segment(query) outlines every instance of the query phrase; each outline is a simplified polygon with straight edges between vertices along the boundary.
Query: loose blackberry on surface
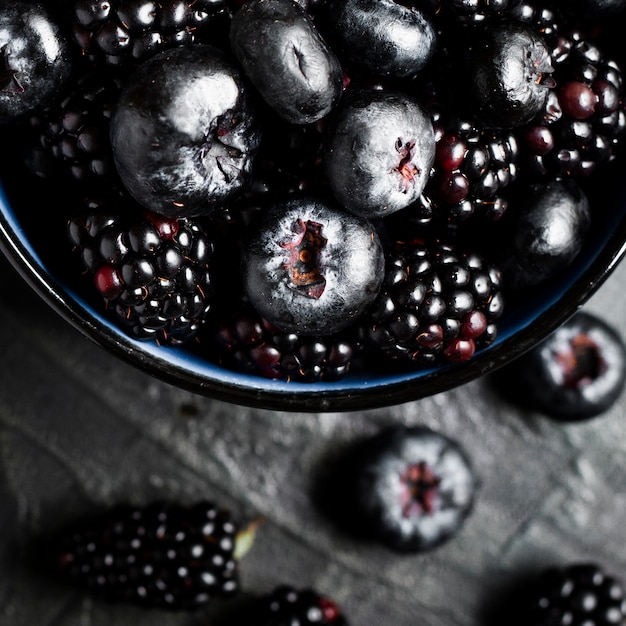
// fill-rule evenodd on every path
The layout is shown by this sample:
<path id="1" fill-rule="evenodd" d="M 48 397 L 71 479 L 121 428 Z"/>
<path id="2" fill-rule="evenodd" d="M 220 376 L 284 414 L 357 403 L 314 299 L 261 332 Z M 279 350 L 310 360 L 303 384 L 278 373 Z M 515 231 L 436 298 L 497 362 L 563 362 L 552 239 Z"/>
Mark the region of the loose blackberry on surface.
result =
<path id="1" fill-rule="evenodd" d="M 283 585 L 276 588 L 271 592 L 260 598 L 250 606 L 250 615 L 246 622 L 247 626 L 348 626 L 348 621 L 335 602 L 312 589 L 299 589 L 289 585 Z"/>
<path id="2" fill-rule="evenodd" d="M 94 594 L 98 598 L 106 601 L 135 603 L 144 606 L 177 610 L 191 610 L 218 599 L 232 596 L 239 591 L 239 577 L 236 547 L 239 529 L 230 512 L 210 502 L 201 502 L 188 506 L 169 503 L 157 503 L 146 506 L 117 506 L 94 519 L 79 522 L 61 532 L 48 551 L 56 558 L 58 572 L 80 587 Z"/>
<path id="3" fill-rule="evenodd" d="M 564 565 L 545 567 L 512 594 L 511 600 L 503 611 L 500 617 L 515 626 L 556 626 L 580 624 L 586 626 L 620 626 L 626 622 L 626 602 L 623 582 L 600 564 L 588 561 L 576 561 Z"/>

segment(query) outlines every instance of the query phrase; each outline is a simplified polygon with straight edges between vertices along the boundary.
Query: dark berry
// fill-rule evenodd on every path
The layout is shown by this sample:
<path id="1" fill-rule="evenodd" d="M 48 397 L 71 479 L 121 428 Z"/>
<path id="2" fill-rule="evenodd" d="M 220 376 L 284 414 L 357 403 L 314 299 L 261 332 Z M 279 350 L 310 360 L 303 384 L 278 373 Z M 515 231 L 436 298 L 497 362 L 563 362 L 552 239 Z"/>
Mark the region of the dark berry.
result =
<path id="1" fill-rule="evenodd" d="M 497 373 L 498 387 L 513 400 L 525 406 L 561 421 L 580 421 L 598 416 L 606 412 L 621 395 L 626 377 L 626 349 L 623 339 L 617 330 L 597 316 L 586 312 L 579 312 L 542 342 Z"/>
<path id="2" fill-rule="evenodd" d="M 217 599 L 231 596 L 239 591 L 238 565 L 235 554 L 238 529 L 229 512 L 207 501 L 188 506 L 159 503 L 143 507 L 119 506 L 94 519 L 79 522 L 61 534 L 54 546 L 60 573 L 103 600 L 128 602 L 150 607 L 173 609 L 193 609 Z"/>
<path id="3" fill-rule="evenodd" d="M 512 617 L 515 624 L 527 626 L 558 626 L 562 625 L 607 626 L 615 626 L 623 624 L 626 620 L 626 603 L 623 584 L 620 579 L 609 573 L 603 567 L 591 562 L 577 562 L 564 566 L 555 566 L 544 569 L 520 593 L 517 601 L 520 605 L 519 613 Z"/>
<path id="4" fill-rule="evenodd" d="M 109 187 L 116 176 L 109 136 L 111 114 L 120 92 L 120 81 L 118 77 L 100 68 L 96 70 L 90 69 L 76 78 L 67 94 L 52 106 L 40 114 L 31 118 L 31 123 L 38 135 L 38 145 L 33 148 L 42 151 L 48 167 L 36 173 L 48 178 L 61 177 L 68 178 L 71 182 L 87 185 L 102 184 Z"/>
<path id="5" fill-rule="evenodd" d="M 433 109 L 432 113 L 436 138 L 436 153 L 432 174 L 418 203 L 428 202 L 434 220 L 457 224 L 475 217 L 488 222 L 495 222 L 503 216 L 509 206 L 505 190 L 518 176 L 518 151 L 517 140 L 513 132 L 508 130 L 482 128 L 471 122 Z"/>
<path id="6" fill-rule="evenodd" d="M 111 121 L 111 139 L 115 162 L 122 181 L 133 197 L 147 209 L 172 217 L 190 217 L 209 213 L 217 203 L 225 202 L 244 190 L 251 177 L 252 159 L 258 147 L 260 136 L 247 91 L 237 67 L 216 48 L 204 45 L 179 47 L 153 56 L 136 69 L 122 91 Z"/>
<path id="7" fill-rule="evenodd" d="M 342 69 L 334 53 L 324 40 L 306 11 L 292 0 L 250 0 L 233 17 L 230 32 L 232 50 L 247 76 L 268 104 L 284 119 L 295 124 L 313 123 L 328 114 L 340 98 L 343 87 L 343 76 Z"/>
<path id="8" fill-rule="evenodd" d="M 252 626 L 348 626 L 348 622 L 335 602 L 312 589 L 297 589 L 289 585 L 283 585 L 276 588 L 270 593 L 258 599 L 251 607 L 250 616 L 246 623 Z"/>
<path id="9" fill-rule="evenodd" d="M 431 119 L 420 103 L 403 93 L 378 90 L 363 90 L 345 97 L 335 110 L 329 124 L 323 159 L 329 186 L 340 204 L 354 214 L 369 217 L 384 217 L 408 206 L 418 198 L 426 185 L 435 156 L 435 137 Z"/>
<path id="10" fill-rule="evenodd" d="M 541 284 L 555 277 L 576 259 L 585 240 L 591 221 L 589 201 L 580 186 L 571 179 L 531 185 L 517 195 L 509 208 L 507 230 L 503 231 L 501 241 L 501 266 L 507 289 L 517 291 Z"/>
<path id="11" fill-rule="evenodd" d="M 364 345 L 370 348 L 371 354 L 387 357 L 382 362 L 389 366 L 389 360 L 422 367 L 440 363 L 461 363 L 471 358 L 476 350 L 491 344 L 497 335 L 496 323 L 504 308 L 500 271 L 478 255 L 444 242 L 415 239 L 407 242 L 399 241 L 387 251 L 385 278 L 379 295 L 367 312 L 361 324 Z"/>
<path id="12" fill-rule="evenodd" d="M 530 121 L 544 108 L 553 82 L 551 75 L 553 71 L 550 52 L 541 33 L 521 23 L 511 22 L 498 25 L 488 24 L 474 32 L 469 42 L 467 84 L 474 114 L 485 126 L 509 128 L 519 126 Z"/>
<path id="13" fill-rule="evenodd" d="M 52 102 L 68 82 L 74 65 L 68 41 L 59 23 L 52 15 L 43 2 L 25 0 L 11 0 L 11 2 L 3 2 L 0 8 L 0 123 L 12 122 L 25 116 L 42 110 Z"/>
<path id="14" fill-rule="evenodd" d="M 271 207 L 254 232 L 244 251 L 243 271 L 245 291 L 251 303 L 263 317 L 279 328 L 307 335 L 324 335 L 337 332 L 353 323 L 365 310 L 376 296 L 382 282 L 384 261 L 382 247 L 376 230 L 366 219 L 348 214 L 332 206 L 308 197 L 292 197 Z"/>
<path id="15" fill-rule="evenodd" d="M 354 333 L 346 332 L 320 336 L 309 336 L 294 332 L 282 331 L 263 318 L 248 304 L 235 311 L 226 310 L 214 324 L 209 324 L 207 331 L 210 347 L 216 351 L 216 360 L 222 365 L 231 369 L 255 374 L 266 378 L 298 381 L 307 383 L 339 380 L 346 376 L 359 352 L 359 345 Z"/>
<path id="16" fill-rule="evenodd" d="M 353 493 L 343 495 L 353 503 L 355 515 L 371 538 L 381 541 L 389 547 L 404 552 L 419 552 L 433 549 L 450 539 L 460 531 L 472 509 L 477 487 L 477 480 L 465 453 L 458 443 L 446 436 L 423 427 L 395 426 L 382 431 L 364 442 L 352 459 Z"/>
<path id="17" fill-rule="evenodd" d="M 437 32 L 427 7 L 419 6 L 426 3 L 405 2 L 396 0 L 330 0 L 328 9 L 329 15 L 329 27 L 333 43 L 341 57 L 349 67 L 379 75 L 405 78 L 414 76 L 428 64 L 435 53 L 437 42 Z"/>
<path id="18" fill-rule="evenodd" d="M 162 344 L 174 345 L 188 342 L 198 334 L 210 310 L 213 299 L 213 285 L 211 271 L 213 244 L 198 224 L 190 219 L 166 218 L 158 214 L 138 211 L 136 206 L 123 196 L 89 200 L 85 211 L 69 219 L 68 230 L 70 241 L 79 256 L 106 308 L 118 325 L 135 338 L 155 341 Z"/>
<path id="19" fill-rule="evenodd" d="M 164 50 L 183 45 L 202 43 L 223 46 L 228 38 L 219 31 L 227 31 L 230 17 L 226 8 L 226 0 L 169 0 L 162 2 L 151 0 L 109 0 L 100 2 L 91 0 L 76 0 L 73 7 L 73 36 L 83 55 L 91 59 L 99 66 L 105 64 L 117 67 L 131 67 Z"/>
<path id="20" fill-rule="evenodd" d="M 528 177 L 554 178 L 567 176 L 578 177 L 587 177 L 602 165 L 613 161 L 626 133 L 626 107 L 624 100 L 622 69 L 619 64 L 602 52 L 599 47 L 576 31 L 568 35 L 568 50 L 555 66 L 554 76 L 557 86 L 551 93 L 544 109 L 538 117 L 521 130 L 520 149 L 524 167 Z"/>

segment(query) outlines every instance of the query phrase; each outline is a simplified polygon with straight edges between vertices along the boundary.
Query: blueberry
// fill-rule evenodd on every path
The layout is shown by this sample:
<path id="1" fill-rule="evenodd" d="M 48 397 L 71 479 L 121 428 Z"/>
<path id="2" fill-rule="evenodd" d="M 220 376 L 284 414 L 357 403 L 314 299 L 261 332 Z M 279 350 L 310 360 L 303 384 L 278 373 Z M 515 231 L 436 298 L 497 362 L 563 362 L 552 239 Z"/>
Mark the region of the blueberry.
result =
<path id="1" fill-rule="evenodd" d="M 333 35 L 333 40 L 341 51 L 340 56 L 354 66 L 376 74 L 404 78 L 413 76 L 426 66 L 436 52 L 437 34 L 431 18 L 418 3 L 403 2 L 399 0 L 331 0 L 329 10 L 330 17 L 329 22 Z"/>
<path id="2" fill-rule="evenodd" d="M 0 5 L 0 122 L 6 123 L 41 110 L 51 102 L 67 82 L 72 72 L 73 64 L 68 42 L 64 33 L 55 19 L 44 5 L 37 1 L 11 0 Z"/>
<path id="3" fill-rule="evenodd" d="M 260 141 L 254 110 L 239 71 L 216 47 L 199 45 L 178 47 L 158 54 L 146 61 L 131 75 L 120 96 L 111 121 L 111 139 L 115 163 L 123 183 L 138 202 L 150 209 L 170 217 L 187 217 L 208 214 L 216 204 L 232 198 L 245 188 L 251 176 L 252 162 Z"/>
<path id="4" fill-rule="evenodd" d="M 613 405 L 622 392 L 626 378 L 626 348 L 622 338 L 615 328 L 599 317 L 590 313 L 580 311 L 542 342 L 494 375 L 498 388 L 512 400 L 555 419 L 567 422 L 585 420 L 603 414 Z"/>
<path id="5" fill-rule="evenodd" d="M 501 268 L 507 289 L 517 291 L 538 285 L 556 276 L 573 262 L 580 252 L 591 222 L 590 208 L 588 198 L 578 184 L 572 180 L 558 180 L 542 184 L 533 184 L 512 203 L 509 209 L 507 229 L 508 235 L 502 237 L 503 246 Z"/>
<path id="6" fill-rule="evenodd" d="M 420 426 L 412 427 L 401 425 L 388 428 L 365 441 L 354 456 L 352 495 L 344 495 L 353 502 L 355 511 L 371 538 L 378 540 L 393 549 L 403 552 L 418 552 L 430 550 L 439 546 L 459 532 L 472 509 L 477 487 L 477 480 L 468 458 L 459 444 L 445 435 Z"/>
<path id="7" fill-rule="evenodd" d="M 257 227 L 245 251 L 243 264 L 245 289 L 250 301 L 260 314 L 280 329 L 307 335 L 321 335 L 332 334 L 353 323 L 376 297 L 382 282 L 384 271 L 383 251 L 376 230 L 368 221 L 311 198 L 291 197 L 272 206 Z"/>
<path id="8" fill-rule="evenodd" d="M 339 99 L 343 88 L 343 72 L 338 59 L 317 30 L 312 20 L 301 6 L 292 0 L 251 0 L 235 13 L 231 22 L 230 37 L 232 49 L 246 74 L 268 104 L 284 119 L 295 124 L 307 124 L 318 120 L 327 115 Z"/>
<path id="9" fill-rule="evenodd" d="M 331 115 L 323 158 L 329 184 L 338 202 L 349 212 L 370 218 L 386 216 L 408 206 L 419 198 L 427 182 L 434 160 L 436 142 L 431 118 L 419 102 L 401 92 L 378 90 L 358 90 L 345 97 Z"/>
<path id="10" fill-rule="evenodd" d="M 508 128 L 520 126 L 528 122 L 543 110 L 554 82 L 551 76 L 553 72 L 550 51 L 541 34 L 528 26 L 520 23 L 507 23 L 490 25 L 476 30 L 470 39 L 469 47 L 465 52 L 467 60 L 467 93 L 475 115 L 485 126 Z"/>

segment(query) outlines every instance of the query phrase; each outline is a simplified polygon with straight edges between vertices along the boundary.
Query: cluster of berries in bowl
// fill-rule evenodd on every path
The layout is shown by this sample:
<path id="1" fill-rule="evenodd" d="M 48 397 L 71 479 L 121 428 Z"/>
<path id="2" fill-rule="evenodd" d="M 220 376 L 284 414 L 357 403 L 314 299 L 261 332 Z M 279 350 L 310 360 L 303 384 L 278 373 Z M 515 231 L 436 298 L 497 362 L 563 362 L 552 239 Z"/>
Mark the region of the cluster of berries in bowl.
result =
<path id="1" fill-rule="evenodd" d="M 303 393 L 353 408 L 356 394 L 371 407 L 371 391 L 383 385 L 386 402 L 420 396 L 463 382 L 521 353 L 563 322 L 621 259 L 623 200 L 618 178 L 626 120 L 619 34 L 613 17 L 624 13 L 625 2 L 474 1 L 316 0 L 75 1 L 59 3 L 19 0 L 0 10 L 0 131 L 16 148 L 2 159 L 2 247 L 38 285 L 52 303 L 93 337 L 174 382 L 245 402 L 247 388 L 268 396 Z"/>

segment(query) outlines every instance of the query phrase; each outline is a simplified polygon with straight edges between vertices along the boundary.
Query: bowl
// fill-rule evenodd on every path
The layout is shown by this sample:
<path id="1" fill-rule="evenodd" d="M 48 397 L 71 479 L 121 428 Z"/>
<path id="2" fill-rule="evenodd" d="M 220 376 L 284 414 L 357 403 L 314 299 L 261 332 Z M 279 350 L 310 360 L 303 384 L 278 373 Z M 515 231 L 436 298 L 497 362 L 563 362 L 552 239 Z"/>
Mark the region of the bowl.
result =
<path id="1" fill-rule="evenodd" d="M 162 346 L 130 337 L 106 316 L 100 301 L 85 293 L 84 285 L 71 270 L 69 245 L 58 246 L 59 237 L 67 241 L 65 205 L 68 201 L 62 185 L 51 184 L 34 176 L 20 161 L 21 128 L 19 124 L 1 135 L 4 149 L 0 155 L 0 249 L 37 294 L 61 316 L 99 346 L 153 376 L 196 393 L 231 403 L 284 411 L 349 411 L 386 406 L 412 401 L 457 387 L 492 372 L 515 359 L 544 339 L 568 319 L 595 293 L 626 254 L 626 181 L 622 175 L 626 158 L 624 149 L 619 160 L 596 172 L 583 184 L 592 208 L 591 226 L 580 252 L 572 263 L 556 276 L 506 303 L 503 315 L 499 321 L 497 338 L 489 347 L 478 352 L 466 363 L 408 370 L 380 372 L 354 370 L 339 381 L 309 383 L 268 379 L 225 369 L 186 347 Z M 619 38 L 613 33 L 610 41 L 619 48 Z M 624 55 L 622 49 L 615 51 L 621 61 Z"/>
<path id="2" fill-rule="evenodd" d="M 607 278 L 626 253 L 626 183 L 611 170 L 596 174 L 590 196 L 593 213 L 592 225 L 581 251 L 572 264 L 555 278 L 533 289 L 511 307 L 506 307 L 499 324 L 498 337 L 490 347 L 478 352 L 465 364 L 440 366 L 412 371 L 381 373 L 350 373 L 341 381 L 312 383 L 272 380 L 227 370 L 202 358 L 183 347 L 165 347 L 131 338 L 113 324 L 94 303 L 85 298 L 78 283 L 68 271 L 65 257 L 59 253 L 54 239 L 64 233 L 65 221 L 58 218 L 64 199 L 61 191 L 57 197 L 45 186 L 40 189 L 29 178 L 21 178 L 9 157 L 3 157 L 0 167 L 0 249 L 36 293 L 61 316 L 99 346 L 152 376 L 196 393 L 231 403 L 281 411 L 329 412 L 348 411 L 386 406 L 412 401 L 448 390 L 490 373 L 513 360 L 545 338 L 579 309 Z"/>

